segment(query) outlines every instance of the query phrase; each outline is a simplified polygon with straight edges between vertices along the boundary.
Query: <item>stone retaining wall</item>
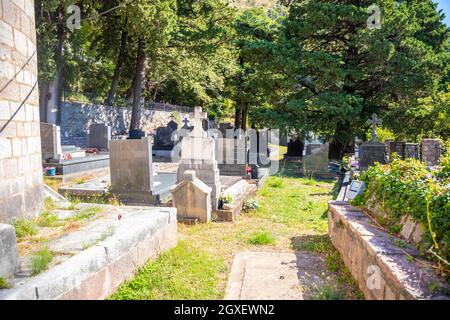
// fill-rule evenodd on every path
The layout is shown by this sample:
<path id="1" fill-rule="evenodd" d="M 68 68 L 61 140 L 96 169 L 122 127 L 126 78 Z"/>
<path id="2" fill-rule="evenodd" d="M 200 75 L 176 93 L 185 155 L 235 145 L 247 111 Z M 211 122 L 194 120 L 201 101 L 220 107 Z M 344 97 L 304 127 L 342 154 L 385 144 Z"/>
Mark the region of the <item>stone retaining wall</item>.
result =
<path id="1" fill-rule="evenodd" d="M 431 292 L 431 287 L 436 287 L 449 289 L 449 285 L 435 275 L 433 268 L 427 267 L 431 262 L 420 263 L 421 259 L 416 249 L 407 245 L 400 247 L 396 244 L 396 238 L 376 228 L 371 224 L 371 220 L 361 211 L 351 206 L 347 202 L 335 201 L 330 201 L 328 217 L 329 227 L 329 235 L 333 244 L 340 253 L 345 264 L 356 281 L 367 299 L 376 300 L 385 300 L 450 299 L 436 291 Z"/>
<path id="2" fill-rule="evenodd" d="M 122 134 L 128 130 L 131 118 L 131 109 L 127 108 L 107 107 L 109 106 L 89 104 L 74 102 L 63 102 L 61 109 L 61 136 L 62 144 L 67 145 L 74 145 L 82 147 L 86 147 L 86 138 L 90 125 L 94 123 L 105 123 L 112 127 L 112 135 Z M 154 110 L 146 109 L 142 109 L 141 124 L 141 129 L 148 133 L 156 132 L 156 128 L 166 126 L 171 119 L 171 114 L 175 116 L 175 120 L 178 124 L 180 128 L 183 124 L 182 121 L 184 117 L 189 116 L 188 112 L 183 112 L 183 110 L 190 111 L 188 107 L 174 106 L 169 105 L 166 111 L 162 108 L 155 108 Z M 178 112 L 176 107 L 181 108 Z"/>
<path id="3" fill-rule="evenodd" d="M 43 198 L 41 149 L 39 115 L 38 90 L 37 86 L 32 90 L 37 80 L 37 66 L 36 41 L 34 10 L 34 0 L 15 1 L 11 0 L 0 0 L 0 89 L 0 129 L 11 119 L 11 121 L 0 134 L 0 222 L 7 221 L 21 216 L 36 215 L 42 206 Z M 24 105 L 16 112 L 26 98 Z"/>

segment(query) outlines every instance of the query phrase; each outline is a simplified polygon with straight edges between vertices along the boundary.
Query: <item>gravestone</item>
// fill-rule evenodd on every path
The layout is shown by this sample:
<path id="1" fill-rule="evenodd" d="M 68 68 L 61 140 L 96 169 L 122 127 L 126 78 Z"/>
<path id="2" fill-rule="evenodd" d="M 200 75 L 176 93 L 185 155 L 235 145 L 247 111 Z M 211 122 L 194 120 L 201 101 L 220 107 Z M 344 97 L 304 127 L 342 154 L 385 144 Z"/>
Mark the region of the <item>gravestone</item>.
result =
<path id="1" fill-rule="evenodd" d="M 320 149 L 323 144 L 322 144 L 311 143 L 306 145 L 305 155 L 310 155 L 312 154 L 314 150 L 319 149 Z"/>
<path id="2" fill-rule="evenodd" d="M 111 127 L 105 124 L 91 124 L 90 128 L 89 129 L 89 144 L 88 142 L 89 147 L 96 148 L 102 151 L 106 151 L 109 150 L 109 142 L 111 139 Z"/>
<path id="3" fill-rule="evenodd" d="M 156 130 L 155 140 L 155 144 L 154 147 L 173 148 L 174 144 L 173 138 L 174 132 L 176 132 L 178 128 L 178 124 L 172 119 L 165 127 L 158 127 Z"/>
<path id="4" fill-rule="evenodd" d="M 61 143 L 60 127 L 54 124 L 46 123 L 40 123 L 41 141 L 42 159 L 45 160 L 52 159 L 56 160 L 60 160 L 63 154 Z"/>
<path id="5" fill-rule="evenodd" d="M 183 173 L 183 180 L 179 183 L 171 188 L 172 202 L 173 207 L 177 207 L 177 216 L 179 221 L 195 219 L 202 223 L 207 223 L 211 221 L 211 193 L 212 189 L 199 179 L 196 176 L 195 171 L 188 170 Z"/>
<path id="6" fill-rule="evenodd" d="M 110 165 L 111 187 L 111 193 L 115 195 L 124 202 L 136 203 L 153 204 L 159 203 L 159 196 L 153 193 L 154 189 L 154 180 L 152 160 L 152 146 L 149 138 L 144 138 L 140 139 L 116 140 L 110 140 Z"/>
<path id="7" fill-rule="evenodd" d="M 212 189 L 211 194 L 212 209 L 216 210 L 218 206 L 218 201 L 221 190 L 220 175 L 216 158 L 215 153 L 216 150 L 215 141 L 211 136 L 210 138 L 203 129 L 202 123 L 205 118 L 206 120 L 206 113 L 203 113 L 201 107 L 196 107 L 194 114 L 190 116 L 194 124 L 193 130 L 180 142 L 180 160 L 179 167 L 177 171 L 177 183 L 181 182 L 184 176 L 184 172 L 188 170 L 193 170 L 198 178 Z"/>
<path id="8" fill-rule="evenodd" d="M 329 161 L 328 157 L 329 153 L 329 143 L 324 143 L 326 144 L 321 144 L 311 150 L 311 153 L 303 157 L 302 165 L 302 169 L 304 172 L 304 174 L 321 174 L 330 172 L 328 169 Z"/>
<path id="9" fill-rule="evenodd" d="M 391 162 L 393 158 L 392 156 L 395 152 L 399 157 L 401 159 L 405 159 L 406 152 L 405 148 L 406 144 L 404 141 L 390 141 L 389 144 L 388 148 L 389 152 L 388 151 L 389 159 Z"/>
<path id="10" fill-rule="evenodd" d="M 415 143 L 406 143 L 405 146 L 405 157 L 408 158 L 419 159 L 419 144 Z"/>
<path id="11" fill-rule="evenodd" d="M 289 143 L 287 145 L 287 152 L 285 156 L 287 158 L 299 158 L 299 159 L 303 157 L 304 143 L 302 140 L 298 139 L 292 140 L 294 139 L 290 139 Z"/>
<path id="12" fill-rule="evenodd" d="M 14 274 L 19 271 L 19 257 L 16 236 L 15 231 L 13 226 L 5 224 L 0 224 L 0 278 L 8 278 Z"/>
<path id="13" fill-rule="evenodd" d="M 381 164 L 387 164 L 386 149 L 386 144 L 379 142 L 364 142 L 361 146 L 360 169 L 361 171 L 365 171 L 368 167 L 373 165 L 377 162 Z"/>
<path id="14" fill-rule="evenodd" d="M 270 157 L 269 146 L 269 130 L 264 129 L 256 131 L 256 130 L 251 129 L 246 132 L 247 136 L 248 150 L 248 163 L 251 168 L 251 175 L 252 179 L 262 179 L 269 174 L 270 169 L 272 164 Z"/>
<path id="15" fill-rule="evenodd" d="M 423 139 L 422 142 L 421 150 L 422 160 L 427 166 L 432 167 L 437 165 L 440 157 L 442 153 L 442 148 L 441 141 L 438 139 Z"/>
<path id="16" fill-rule="evenodd" d="M 384 144 L 385 142 L 386 146 L 387 153 L 389 156 L 391 152 L 390 149 L 390 143 L 396 140 L 392 139 L 385 139 Z"/>
<path id="17" fill-rule="evenodd" d="M 216 158 L 218 163 L 218 167 L 221 175 L 228 176 L 245 176 L 246 174 L 248 145 L 245 136 L 238 133 L 237 130 L 236 138 L 229 137 L 216 139 Z"/>
<path id="18" fill-rule="evenodd" d="M 372 141 L 368 142 L 364 142 L 361 146 L 360 165 L 360 170 L 363 171 L 367 170 L 368 167 L 373 165 L 377 162 L 381 164 L 386 164 L 387 160 L 386 145 L 380 142 L 377 142 L 377 138 L 376 127 L 378 123 L 382 123 L 377 118 L 376 114 L 373 114 L 371 122 L 372 126 Z"/>

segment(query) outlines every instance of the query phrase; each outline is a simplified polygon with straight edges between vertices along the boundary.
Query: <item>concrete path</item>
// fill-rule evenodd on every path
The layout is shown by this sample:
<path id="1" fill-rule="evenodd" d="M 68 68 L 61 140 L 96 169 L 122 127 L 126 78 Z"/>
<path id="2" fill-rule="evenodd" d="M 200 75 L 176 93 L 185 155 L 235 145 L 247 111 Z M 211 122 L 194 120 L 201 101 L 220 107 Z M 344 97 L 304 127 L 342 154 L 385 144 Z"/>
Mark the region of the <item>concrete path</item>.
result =
<path id="1" fill-rule="evenodd" d="M 325 263 L 323 258 L 317 254 L 306 252 L 244 252 L 236 254 L 234 259 L 230 276 L 225 296 L 225 300 L 311 300 L 320 287 L 324 285 L 327 277 Z"/>

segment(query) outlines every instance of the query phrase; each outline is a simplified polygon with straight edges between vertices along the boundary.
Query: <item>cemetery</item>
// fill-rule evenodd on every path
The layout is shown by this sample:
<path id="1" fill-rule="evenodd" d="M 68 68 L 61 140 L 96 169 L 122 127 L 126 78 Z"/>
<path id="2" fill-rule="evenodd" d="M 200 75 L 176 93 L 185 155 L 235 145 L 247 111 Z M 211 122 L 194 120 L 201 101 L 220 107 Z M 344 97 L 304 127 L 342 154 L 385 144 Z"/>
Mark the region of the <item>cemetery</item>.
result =
<path id="1" fill-rule="evenodd" d="M 432 0 L 422 8 L 439 28 L 440 37 L 423 37 L 406 30 L 397 34 L 399 11 L 415 17 L 414 27 L 426 34 L 430 32 L 426 21 L 407 3 L 383 7 L 392 34 L 377 33 L 378 28 L 369 28 L 361 11 L 354 11 L 357 35 L 345 34 L 360 51 L 379 49 L 386 41 L 393 51 L 389 54 L 380 49 L 379 59 L 359 52 L 356 58 L 330 43 L 343 39 L 298 27 L 297 15 L 314 10 L 328 12 L 327 4 L 339 12 L 328 23 L 337 24 L 343 11 L 358 8 L 336 1 L 317 1 L 315 8 L 309 2 L 288 4 L 276 3 L 263 7 L 243 1 L 207 0 L 181 11 L 142 0 L 135 6 L 119 0 L 116 8 L 102 2 L 83 8 L 83 15 L 98 23 L 83 24 L 84 32 L 63 22 L 58 39 L 47 17 L 66 14 L 65 2 L 57 10 L 42 0 L 0 0 L 0 300 L 405 300 L 450 300 L 450 94 L 448 46 L 450 31 Z M 200 17 L 195 32 L 175 33 L 189 25 L 193 15 Z M 306 14 L 304 26 L 312 30 L 324 22 Z M 428 49 L 426 57 L 408 45 L 417 41 Z M 220 41 L 219 35 L 233 38 L 232 50 Z M 360 43 L 367 31 L 374 39 Z M 115 30 L 110 29 L 112 21 L 121 21 Z M 178 17 L 171 22 L 164 14 Z M 391 40 L 398 36 L 403 45 Z M 208 29 L 217 22 L 218 30 Z M 424 86 L 433 81 L 435 88 Z"/>

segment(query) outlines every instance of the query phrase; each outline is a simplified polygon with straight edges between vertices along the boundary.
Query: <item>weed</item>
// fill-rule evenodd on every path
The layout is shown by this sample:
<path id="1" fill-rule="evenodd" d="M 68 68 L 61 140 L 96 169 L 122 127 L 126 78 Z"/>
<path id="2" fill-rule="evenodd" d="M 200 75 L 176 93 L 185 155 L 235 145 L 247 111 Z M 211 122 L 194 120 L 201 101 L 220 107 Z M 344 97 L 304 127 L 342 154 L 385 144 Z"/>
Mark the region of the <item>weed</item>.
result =
<path id="1" fill-rule="evenodd" d="M 53 258 L 53 253 L 46 247 L 45 247 L 36 251 L 32 256 L 30 262 L 30 267 L 32 275 L 36 275 L 46 270 L 48 267 Z"/>
<path id="2" fill-rule="evenodd" d="M 18 219 L 13 221 L 12 225 L 14 226 L 16 233 L 17 238 L 23 238 L 27 236 L 33 236 L 37 234 L 38 232 L 37 226 L 35 221 L 34 220 L 26 219 Z"/>
<path id="3" fill-rule="evenodd" d="M 274 238 L 269 232 L 265 231 L 260 231 L 258 232 L 254 232 L 248 239 L 248 243 L 252 244 L 253 245 L 267 245 L 276 243 Z"/>
<path id="4" fill-rule="evenodd" d="M 7 279 L 0 277 L 0 290 L 3 289 L 7 289 L 11 288 L 11 286 Z"/>
<path id="5" fill-rule="evenodd" d="M 58 225 L 59 224 L 59 220 L 57 216 L 51 212 L 46 210 L 42 212 L 36 220 L 37 225 L 40 227 L 53 227 Z"/>
<path id="6" fill-rule="evenodd" d="M 344 296 L 334 288 L 330 286 L 326 285 L 326 286 L 321 287 L 316 293 L 314 297 L 315 300 L 345 300 Z"/>

